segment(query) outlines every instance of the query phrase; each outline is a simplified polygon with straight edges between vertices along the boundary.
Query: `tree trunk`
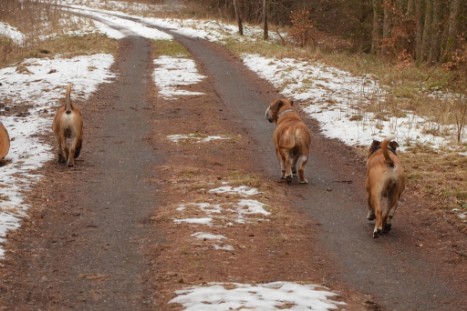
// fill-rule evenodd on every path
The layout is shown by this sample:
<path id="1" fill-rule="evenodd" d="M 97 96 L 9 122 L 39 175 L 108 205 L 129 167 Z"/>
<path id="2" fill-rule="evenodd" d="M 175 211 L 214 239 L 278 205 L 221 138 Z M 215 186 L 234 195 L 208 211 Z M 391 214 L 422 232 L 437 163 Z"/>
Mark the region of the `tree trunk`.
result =
<path id="1" fill-rule="evenodd" d="M 269 36 L 268 35 L 268 17 L 267 4 L 267 0 L 263 0 L 262 4 L 263 16 L 263 38 L 264 40 L 268 40 Z"/>
<path id="2" fill-rule="evenodd" d="M 233 0 L 233 2 L 234 10 L 238 26 L 238 31 L 241 36 L 243 36 L 243 25 L 242 20 L 238 6 L 238 0 Z"/>
<path id="3" fill-rule="evenodd" d="M 448 26 L 445 50 L 442 54 L 447 56 L 456 46 L 458 31 L 458 20 L 460 9 L 460 0 L 452 0 L 449 12 Z"/>
<path id="4" fill-rule="evenodd" d="M 440 39 L 441 35 L 442 27 L 440 19 L 440 0 L 433 0 L 432 9 L 432 21 L 431 32 L 432 30 L 431 38 L 430 49 L 429 47 L 428 63 L 435 63 L 439 61 L 440 55 L 440 48 L 441 44 Z"/>
<path id="5" fill-rule="evenodd" d="M 432 29 L 432 24 L 433 4 L 433 0 L 425 0 L 425 8 L 423 32 L 422 38 L 421 57 L 423 57 L 419 60 L 423 61 L 427 60 L 430 48 L 431 39 L 433 30 Z"/>
<path id="6" fill-rule="evenodd" d="M 417 63 L 423 61 L 423 52 L 422 48 L 423 34 L 423 30 L 424 20 L 423 16 L 424 8 L 424 0 L 417 0 L 419 1 L 415 1 L 415 15 L 416 23 L 415 44 L 415 59 Z"/>
<path id="7" fill-rule="evenodd" d="M 372 39 L 371 52 L 372 54 L 376 54 L 379 52 L 381 43 L 382 29 L 382 0 L 373 0 L 373 20 Z"/>
<path id="8" fill-rule="evenodd" d="M 393 12 L 394 8 L 394 0 L 383 0 L 383 37 L 382 54 L 387 54 L 388 49 L 387 44 L 387 40 L 391 37 L 394 24 L 394 16 Z"/>

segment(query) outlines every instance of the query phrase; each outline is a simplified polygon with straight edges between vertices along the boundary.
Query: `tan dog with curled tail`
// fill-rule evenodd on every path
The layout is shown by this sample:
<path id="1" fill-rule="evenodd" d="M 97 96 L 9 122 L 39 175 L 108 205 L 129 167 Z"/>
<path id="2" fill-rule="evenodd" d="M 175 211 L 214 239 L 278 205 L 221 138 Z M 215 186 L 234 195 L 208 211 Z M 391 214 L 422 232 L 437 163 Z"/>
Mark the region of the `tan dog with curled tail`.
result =
<path id="1" fill-rule="evenodd" d="M 277 157 L 280 163 L 281 171 L 281 181 L 291 182 L 293 175 L 297 173 L 297 165 L 298 167 L 299 184 L 307 184 L 308 182 L 304 175 L 304 167 L 308 160 L 311 141 L 311 137 L 308 129 L 298 114 L 293 108 L 293 101 L 288 99 L 279 99 L 272 102 L 266 110 L 265 115 L 269 122 L 277 123 L 273 135 L 273 140 Z"/>
<path id="2" fill-rule="evenodd" d="M 67 87 L 66 91 L 65 104 L 58 109 L 54 118 L 52 128 L 56 138 L 58 147 L 58 162 L 65 163 L 70 167 L 74 167 L 74 161 L 79 155 L 82 147 L 83 131 L 83 119 L 80 111 L 77 106 L 72 103 L 71 98 L 71 92 L 72 84 L 70 83 Z M 71 139 L 71 144 L 68 150 L 67 139 Z"/>
<path id="3" fill-rule="evenodd" d="M 393 137 L 388 137 L 381 142 L 374 139 L 369 151 L 369 156 L 367 162 L 367 169 L 366 188 L 368 195 L 368 204 L 369 210 L 367 218 L 370 220 L 376 219 L 373 233 L 373 237 L 377 238 L 383 233 L 391 231 L 391 221 L 397 208 L 398 202 L 405 187 L 405 177 L 402 165 L 396 154 L 396 148 L 399 147 L 398 142 L 392 141 Z"/>

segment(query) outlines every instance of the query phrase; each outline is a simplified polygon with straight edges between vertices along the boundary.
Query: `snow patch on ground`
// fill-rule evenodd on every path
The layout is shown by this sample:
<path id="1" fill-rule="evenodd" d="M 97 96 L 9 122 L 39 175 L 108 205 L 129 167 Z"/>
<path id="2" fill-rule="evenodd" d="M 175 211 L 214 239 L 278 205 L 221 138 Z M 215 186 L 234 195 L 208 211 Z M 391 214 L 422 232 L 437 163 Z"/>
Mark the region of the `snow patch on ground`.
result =
<path id="1" fill-rule="evenodd" d="M 259 215 L 267 216 L 271 214 L 266 209 L 266 205 L 256 200 L 242 199 L 235 202 L 227 203 L 211 203 L 207 202 L 197 203 L 182 204 L 177 207 L 176 210 L 182 213 L 188 213 L 193 212 L 196 214 L 203 213 L 211 220 L 208 222 L 198 222 L 197 218 L 181 218 L 184 220 L 178 219 L 173 221 L 177 223 L 184 223 L 188 222 L 188 219 L 193 219 L 193 223 L 221 226 L 225 226 L 225 222 L 231 222 L 239 224 L 252 223 L 266 219 L 255 217 Z"/>
<path id="2" fill-rule="evenodd" d="M 174 219 L 175 224 L 181 224 L 204 225 L 211 227 L 229 227 L 235 224 L 240 224 L 255 223 L 259 221 L 268 221 L 264 218 L 256 218 L 260 215 L 265 217 L 271 214 L 266 209 L 266 205 L 257 200 L 249 199 L 239 199 L 239 200 L 228 202 L 210 202 L 184 203 L 177 206 L 176 210 L 182 214 L 193 214 L 198 216 L 201 212 L 207 217 L 181 218 Z M 223 186 L 212 189 L 207 191 L 207 194 L 236 196 L 241 197 L 257 195 L 261 193 L 257 189 L 242 185 L 235 187 L 227 185 L 229 183 L 223 183 Z M 207 240 L 224 240 L 226 237 L 205 232 L 196 232 L 190 236 L 200 239 Z M 234 245 L 226 244 L 212 244 L 213 250 L 228 251 L 235 251 Z"/>
<path id="3" fill-rule="evenodd" d="M 78 13 L 83 13 L 94 18 L 98 19 L 97 28 L 111 38 L 118 39 L 127 36 L 135 35 L 154 40 L 173 40 L 172 36 L 166 33 L 151 27 L 149 27 L 137 21 L 140 18 L 122 13 L 118 13 L 110 11 L 86 8 L 81 6 L 72 5 L 64 10 L 66 11 Z M 129 17 L 137 20 L 130 20 L 121 17 Z"/>
<path id="4" fill-rule="evenodd" d="M 209 190 L 208 193 L 233 195 L 232 194 L 236 195 L 245 196 L 251 196 L 261 194 L 256 188 L 253 188 L 243 185 L 236 187 L 234 187 L 227 185 Z"/>
<path id="5" fill-rule="evenodd" d="M 392 134 L 401 146 L 402 151 L 407 146 L 418 144 L 428 145 L 435 149 L 447 146 L 455 141 L 456 127 L 430 122 L 424 118 L 408 113 L 403 117 L 395 117 L 388 114 L 385 119 L 377 117 L 375 113 L 364 112 L 364 106 L 374 101 L 382 101 L 385 91 L 372 76 L 354 76 L 347 72 L 317 63 L 313 63 L 287 58 L 283 59 L 269 58 L 254 54 L 245 54 L 242 59 L 246 66 L 281 90 L 282 94 L 295 100 L 300 101 L 302 110 L 311 117 L 319 121 L 323 134 L 329 137 L 338 139 L 349 145 L 356 146 L 368 146 L 372 139 L 382 139 Z M 440 132 L 450 133 L 446 136 L 437 136 L 430 134 L 435 129 Z M 463 141 L 467 140 L 467 131 L 464 131 Z"/>
<path id="6" fill-rule="evenodd" d="M 169 135 L 168 134 L 167 139 L 175 143 L 183 142 L 187 142 L 204 143 L 213 141 L 218 140 L 226 140 L 230 138 L 218 135 L 201 136 L 200 134 L 196 134 L 192 133 L 193 134 L 179 134 Z"/>
<path id="7" fill-rule="evenodd" d="M 220 283 L 209 283 L 203 286 L 196 286 L 176 291 L 177 296 L 169 302 L 174 303 L 181 304 L 186 311 L 193 311 L 197 310 L 210 311 L 249 310 L 259 310 L 263 311 L 268 310 L 290 310 L 297 311 L 302 310 L 325 311 L 338 309 L 338 306 L 346 304 L 331 299 L 337 295 L 320 286 L 308 284 L 300 284 L 288 282 L 274 282 L 270 283 L 258 284 Z"/>
<path id="8" fill-rule="evenodd" d="M 79 56 L 68 59 L 57 58 L 53 59 L 26 59 L 16 67 L 7 67 L 0 70 L 0 82 L 3 86 L 0 89 L 0 96 L 5 100 L 11 101 L 13 105 L 18 105 L 29 104 L 35 107 L 49 108 L 56 105 L 59 100 L 64 97 L 65 88 L 68 82 L 73 83 L 72 97 L 75 99 L 84 99 L 96 90 L 99 83 L 108 82 L 116 76 L 108 71 L 108 69 L 114 60 L 113 56 L 108 54 L 96 54 L 91 56 Z"/>
<path id="9" fill-rule="evenodd" d="M 222 235 L 214 234 L 203 232 L 197 232 L 191 235 L 192 236 L 198 239 L 205 240 L 221 240 L 226 239 L 226 237 Z"/>
<path id="10" fill-rule="evenodd" d="M 208 217 L 203 217 L 205 218 L 190 218 L 174 219 L 174 222 L 177 224 L 193 224 L 206 225 L 211 226 L 212 218 Z"/>
<path id="11" fill-rule="evenodd" d="M 0 35 L 10 38 L 15 44 L 20 45 L 24 44 L 26 38 L 24 34 L 16 28 L 6 23 L 2 22 L 0 22 Z"/>
<path id="12" fill-rule="evenodd" d="M 180 87 L 188 87 L 201 81 L 206 78 L 204 75 L 199 74 L 195 62 L 191 59 L 172 57 L 166 56 L 162 56 L 153 61 L 156 66 L 153 77 L 157 87 L 159 90 L 159 95 L 166 99 L 175 99 L 180 96 L 186 96 L 201 95 L 205 94 L 201 92 L 189 91 L 185 89 L 181 89 Z"/>

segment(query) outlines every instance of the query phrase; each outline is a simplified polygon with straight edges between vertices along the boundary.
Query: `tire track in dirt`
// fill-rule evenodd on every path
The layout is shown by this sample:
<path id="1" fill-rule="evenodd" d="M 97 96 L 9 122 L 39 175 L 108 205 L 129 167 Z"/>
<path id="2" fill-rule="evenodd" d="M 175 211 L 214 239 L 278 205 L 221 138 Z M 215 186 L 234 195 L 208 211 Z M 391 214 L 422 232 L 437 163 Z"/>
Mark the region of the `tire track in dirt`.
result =
<path id="1" fill-rule="evenodd" d="M 140 37 L 129 37 L 120 41 L 119 52 L 112 69 L 118 73 L 118 81 L 101 86 L 98 93 L 82 106 L 85 124 L 83 152 L 74 170 L 70 170 L 56 163 L 49 163 L 44 181 L 35 194 L 48 201 L 42 211 L 37 209 L 38 204 L 34 204 L 31 222 L 26 222 L 20 232 L 13 234 L 9 247 L 10 253 L 3 274 L 1 304 L 4 310 L 150 310 L 153 295 L 149 281 L 149 260 L 144 256 L 149 240 L 157 238 L 148 232 L 147 223 L 156 203 L 156 198 L 152 184 L 147 182 L 152 177 L 152 168 L 161 160 L 150 146 L 152 130 L 152 46 L 150 41 Z"/>

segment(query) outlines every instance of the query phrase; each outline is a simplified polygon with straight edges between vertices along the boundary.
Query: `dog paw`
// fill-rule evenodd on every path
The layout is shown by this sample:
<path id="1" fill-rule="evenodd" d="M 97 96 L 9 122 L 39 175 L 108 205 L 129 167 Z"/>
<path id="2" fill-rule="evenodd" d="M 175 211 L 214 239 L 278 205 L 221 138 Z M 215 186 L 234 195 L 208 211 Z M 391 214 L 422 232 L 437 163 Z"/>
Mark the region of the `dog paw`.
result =
<path id="1" fill-rule="evenodd" d="M 379 237 L 382 233 L 382 230 L 380 229 L 376 229 L 373 233 L 373 237 L 374 239 L 379 238 Z"/>
<path id="2" fill-rule="evenodd" d="M 305 180 L 299 181 L 299 184 L 308 184 L 308 183 L 307 179 L 303 179 Z"/>
<path id="3" fill-rule="evenodd" d="M 375 211 L 369 211 L 367 215 L 367 219 L 370 220 L 370 221 L 375 219 L 376 217 L 375 213 L 373 212 Z"/>
<path id="4" fill-rule="evenodd" d="M 286 175 L 285 180 L 287 183 L 291 183 L 293 178 L 292 177 L 290 174 L 289 176 L 287 176 Z"/>

